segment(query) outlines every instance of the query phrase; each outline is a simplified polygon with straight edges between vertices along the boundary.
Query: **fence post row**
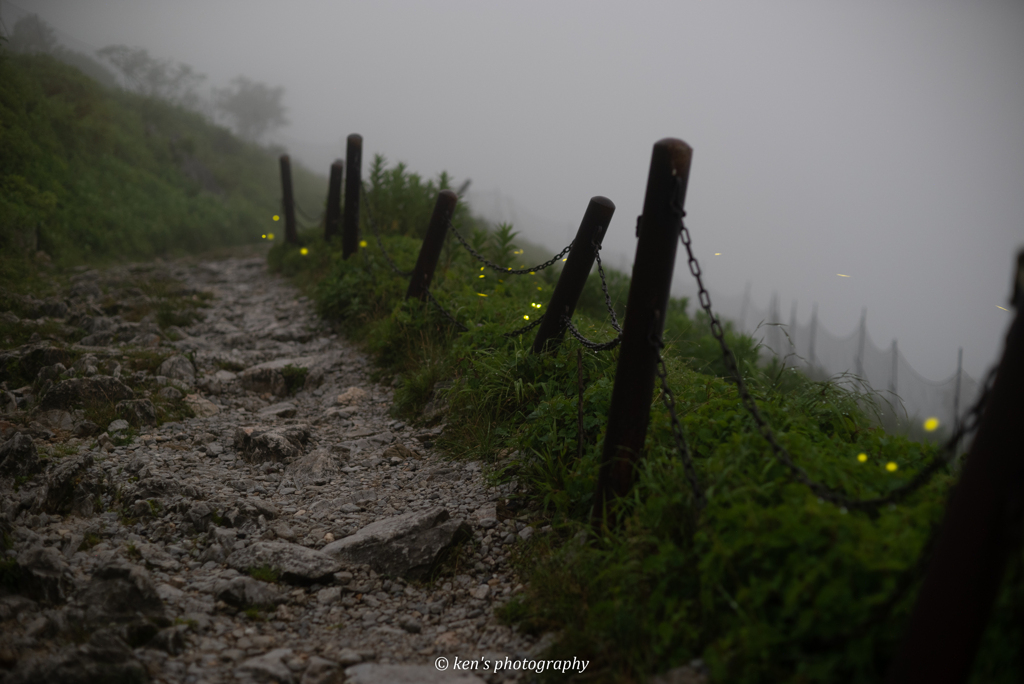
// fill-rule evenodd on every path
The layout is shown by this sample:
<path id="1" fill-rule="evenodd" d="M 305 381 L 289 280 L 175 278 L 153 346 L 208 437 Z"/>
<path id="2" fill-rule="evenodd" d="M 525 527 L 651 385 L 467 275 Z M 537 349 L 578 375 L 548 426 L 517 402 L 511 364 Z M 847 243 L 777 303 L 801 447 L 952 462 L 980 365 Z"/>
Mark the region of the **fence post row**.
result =
<path id="1" fill-rule="evenodd" d="M 1001 582 L 1007 560 L 1020 544 L 1024 509 L 1024 453 L 1019 436 L 1020 419 L 1024 412 L 1024 333 L 1024 250 L 1018 254 L 1012 303 L 1017 313 L 1006 337 L 1004 350 L 989 398 L 959 480 L 951 492 L 924 582 L 919 594 L 903 642 L 891 666 L 887 681 L 891 684 L 941 684 L 966 682 Z"/>
<path id="2" fill-rule="evenodd" d="M 325 227 L 324 238 L 326 242 L 330 242 L 333 237 L 339 234 L 341 184 L 343 173 L 343 162 L 339 159 L 332 163 L 330 169 L 329 184 L 325 217 Z"/>
<path id="3" fill-rule="evenodd" d="M 361 178 L 361 163 L 362 137 L 357 134 L 350 134 L 347 139 L 347 144 L 345 165 L 347 169 L 347 176 L 345 186 L 345 195 L 342 246 L 343 260 L 357 252 L 359 244 L 359 209 Z"/>
<path id="4" fill-rule="evenodd" d="M 614 202 L 602 196 L 594 196 L 590 201 L 573 242 L 544 316 L 534 340 L 533 353 L 555 349 L 560 343 L 566 331 L 566 326 L 562 319 L 563 314 L 571 319 L 595 259 L 594 243 L 600 246 L 615 209 Z"/>
<path id="5" fill-rule="evenodd" d="M 647 431 L 658 354 L 654 340 L 660 340 L 664 325 L 681 225 L 677 210 L 683 207 L 693 149 L 681 140 L 666 137 L 654 145 L 629 292 L 619 357 L 609 411 L 608 425 L 594 500 L 593 516 L 595 524 L 600 525 L 603 519 L 605 504 L 611 497 L 626 495 L 632 482 L 634 463 L 640 458 Z"/>
<path id="6" fill-rule="evenodd" d="M 416 298 L 422 301 L 427 301 L 427 294 L 437 262 L 442 251 L 448 226 L 456 207 L 458 200 L 458 194 L 448 189 L 440 191 L 438 195 L 427 232 L 421 247 L 409 284 L 406 295 L 406 299 Z"/>
<path id="7" fill-rule="evenodd" d="M 280 156 L 280 167 L 282 187 L 283 206 L 283 210 L 285 221 L 285 241 L 289 244 L 298 245 L 292 181 L 290 167 L 290 159 L 289 155 L 285 154 Z"/>

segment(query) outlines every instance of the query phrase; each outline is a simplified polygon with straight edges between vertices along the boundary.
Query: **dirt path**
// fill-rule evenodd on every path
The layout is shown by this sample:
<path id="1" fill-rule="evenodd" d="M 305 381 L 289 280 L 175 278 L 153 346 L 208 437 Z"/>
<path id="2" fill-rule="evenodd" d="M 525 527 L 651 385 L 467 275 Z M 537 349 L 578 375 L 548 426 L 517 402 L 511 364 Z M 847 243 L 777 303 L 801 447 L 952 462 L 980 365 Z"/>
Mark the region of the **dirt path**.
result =
<path id="1" fill-rule="evenodd" d="M 96 314 L 107 273 L 78 274 L 54 322 L 91 331 L 81 344 L 63 348 L 63 358 L 45 340 L 6 352 L 7 366 L 35 369 L 33 358 L 68 360 L 40 366 L 33 386 L 5 387 L 0 493 L 7 538 L 0 603 L 0 682 L 105 681 L 133 674 L 167 682 L 290 682 L 503 681 L 492 665 L 530 657 L 539 651 L 534 641 L 499 624 L 493 610 L 518 590 L 506 558 L 511 545 L 534 532 L 513 519 L 499 521 L 496 505 L 503 492 L 486 486 L 480 463 L 445 462 L 431 446 L 443 426 L 418 430 L 388 416 L 392 389 L 368 381 L 369 362 L 344 339 L 330 332 L 288 282 L 267 272 L 263 259 L 233 259 L 165 267 L 196 296 L 213 293 L 202 320 L 175 328 Z M 100 393 L 110 400 L 125 388 L 115 410 L 129 421 L 92 427 L 76 403 Z M 198 416 L 152 426 L 151 410 L 168 415 L 185 404 Z M 130 371 L 141 346 L 159 367 Z M 479 661 L 470 676 L 453 672 L 454 659 Z M 429 574 L 441 556 L 448 572 Z M 434 662 L 448 657 L 449 669 L 439 673 Z"/>

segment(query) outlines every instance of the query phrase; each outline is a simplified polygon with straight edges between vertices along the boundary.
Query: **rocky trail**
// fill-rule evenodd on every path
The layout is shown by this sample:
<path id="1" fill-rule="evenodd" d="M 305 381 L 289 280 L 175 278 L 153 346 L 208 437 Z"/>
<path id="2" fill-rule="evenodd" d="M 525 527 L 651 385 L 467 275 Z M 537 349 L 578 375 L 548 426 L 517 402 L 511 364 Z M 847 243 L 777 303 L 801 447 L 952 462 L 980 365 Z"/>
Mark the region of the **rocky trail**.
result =
<path id="1" fill-rule="evenodd" d="M 513 547 L 535 532 L 500 505 L 509 485 L 488 487 L 482 463 L 445 461 L 432 448 L 445 423 L 426 428 L 407 425 L 388 415 L 393 388 L 370 382 L 368 359 L 316 317 L 311 304 L 283 279 L 268 273 L 263 258 L 141 266 L 77 273 L 63 293 L 42 301 L 24 297 L 0 316 L 8 330 L 36 330 L 24 344 L 6 344 L 0 355 L 0 517 L 4 550 L 0 568 L 0 682 L 274 682 L 295 684 L 506 681 L 523 673 L 495 673 L 493 663 L 539 655 L 543 644 L 500 623 L 494 610 L 521 589 L 507 559 Z M 470 673 L 434 667 L 437 657 L 480 662 Z"/>

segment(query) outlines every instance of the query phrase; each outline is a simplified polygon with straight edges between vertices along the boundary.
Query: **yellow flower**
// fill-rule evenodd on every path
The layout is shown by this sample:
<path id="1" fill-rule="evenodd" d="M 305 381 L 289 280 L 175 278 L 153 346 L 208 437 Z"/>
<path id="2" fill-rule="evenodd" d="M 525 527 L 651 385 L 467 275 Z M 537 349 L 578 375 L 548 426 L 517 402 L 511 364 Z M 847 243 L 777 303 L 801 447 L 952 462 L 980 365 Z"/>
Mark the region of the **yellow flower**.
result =
<path id="1" fill-rule="evenodd" d="M 857 460 L 862 463 L 867 461 L 868 457 L 865 453 L 861 453 L 857 455 Z"/>
<path id="2" fill-rule="evenodd" d="M 363 240 L 361 242 L 360 240 L 359 246 L 363 248 L 366 248 L 368 245 L 367 241 Z"/>
<path id="3" fill-rule="evenodd" d="M 930 432 L 935 430 L 939 427 L 940 421 L 935 417 L 930 417 L 925 420 L 923 426 L 925 430 Z"/>
<path id="4" fill-rule="evenodd" d="M 308 255 L 309 250 L 305 247 L 302 247 L 300 250 L 300 254 L 303 255 Z"/>
<path id="5" fill-rule="evenodd" d="M 484 297 L 486 297 L 489 295 L 482 293 L 478 293 L 477 292 L 478 296 Z"/>
<path id="6" fill-rule="evenodd" d="M 891 461 L 886 464 L 886 470 L 890 472 L 895 472 L 898 468 L 897 464 Z"/>
<path id="7" fill-rule="evenodd" d="M 277 215 L 274 215 L 273 218 L 274 221 L 279 221 L 280 219 L 281 218 Z"/>
<path id="8" fill-rule="evenodd" d="M 274 239 L 274 234 L 272 233 L 268 233 L 267 235 L 267 239 L 272 240 Z"/>
<path id="9" fill-rule="evenodd" d="M 525 315 L 523 316 L 524 320 L 529 320 L 529 315 Z"/>

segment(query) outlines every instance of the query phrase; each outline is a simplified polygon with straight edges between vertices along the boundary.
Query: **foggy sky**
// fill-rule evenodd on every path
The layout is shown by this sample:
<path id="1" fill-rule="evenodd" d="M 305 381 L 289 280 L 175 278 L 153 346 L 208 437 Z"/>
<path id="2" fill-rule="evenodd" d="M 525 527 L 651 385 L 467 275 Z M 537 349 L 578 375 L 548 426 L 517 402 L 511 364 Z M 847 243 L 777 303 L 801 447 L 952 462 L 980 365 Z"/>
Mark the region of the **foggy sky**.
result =
<path id="1" fill-rule="evenodd" d="M 882 348 L 898 337 L 901 353 L 926 377 L 943 380 L 955 371 L 957 347 L 964 347 L 964 371 L 980 378 L 999 353 L 1011 313 L 1006 311 L 1014 255 L 1024 239 L 1024 4 L 1009 1 L 705 2 L 372 2 L 231 0 L 18 0 L 18 5 L 94 48 L 116 43 L 146 47 L 154 56 L 188 63 L 220 87 L 239 74 L 284 88 L 291 124 L 277 136 L 294 155 L 324 174 L 350 132 L 364 135 L 364 166 L 377 151 L 430 178 L 445 169 L 459 181 L 469 177 L 480 200 L 498 194 L 517 211 L 517 230 L 554 251 L 569 242 L 591 195 L 606 195 L 618 206 L 605 241 L 607 259 L 614 265 L 631 264 L 652 144 L 664 136 L 680 137 L 695 148 L 686 205 L 694 246 L 711 290 L 739 296 L 749 280 L 754 304 L 764 307 L 777 291 L 786 321 L 792 299 L 803 323 L 817 301 L 820 323 L 838 335 L 853 331 L 865 306 L 870 337 Z M 675 293 L 693 295 L 695 290 L 682 258 L 676 262 Z"/>

